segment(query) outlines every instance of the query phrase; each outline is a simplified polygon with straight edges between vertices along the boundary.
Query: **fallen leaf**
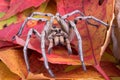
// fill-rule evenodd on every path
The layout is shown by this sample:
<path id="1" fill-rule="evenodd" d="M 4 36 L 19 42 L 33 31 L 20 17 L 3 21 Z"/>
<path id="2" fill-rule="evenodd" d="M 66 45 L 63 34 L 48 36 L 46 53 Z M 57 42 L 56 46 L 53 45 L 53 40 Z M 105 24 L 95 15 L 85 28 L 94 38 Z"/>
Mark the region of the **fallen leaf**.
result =
<path id="1" fill-rule="evenodd" d="M 108 45 L 104 45 L 107 35 L 107 28 L 104 26 L 97 23 L 93 21 L 89 21 L 94 24 L 94 23 L 98 25 L 98 27 L 97 28 L 93 26 L 87 24 L 86 22 L 82 21 L 82 22 L 80 21 L 77 25 L 77 27 L 82 37 L 83 45 L 84 57 L 86 65 L 92 65 L 99 66 L 95 68 L 98 69 L 99 72 L 103 71 L 101 67 L 100 68 L 99 63 L 103 54 L 104 50 L 102 51 L 101 47 L 107 46 Z M 80 0 L 76 1 L 75 0 L 71 0 L 71 2 L 68 0 L 56 0 L 55 4 L 52 8 L 49 6 L 49 11 L 50 9 L 51 13 L 55 14 L 57 8 L 57 12 L 58 12 L 62 15 L 73 11 L 77 9 L 82 11 L 85 15 L 90 15 L 102 20 L 102 21 L 110 23 L 112 18 L 111 16 L 112 16 L 114 9 L 114 0 L 105 0 L 99 5 L 98 1 L 84 1 Z M 55 47 L 49 56 L 48 53 L 47 56 L 48 60 L 50 63 L 57 64 L 63 64 L 76 65 L 80 65 L 80 61 L 78 55 L 75 54 L 78 54 L 77 47 L 78 46 L 76 38 L 72 41 L 73 46 L 72 44 L 73 54 L 75 55 L 71 55 L 69 56 L 67 51 L 65 47 Z M 12 41 L 12 37 L 15 35 L 22 24 L 22 22 L 16 24 L 12 24 L 8 27 L 0 31 L 0 40 L 5 41 L 9 41 L 13 43 L 16 43 L 22 46 L 24 46 L 24 45 L 28 31 L 30 28 L 26 26 L 23 31 L 23 35 L 22 33 L 21 37 L 16 37 L 16 41 Z M 40 41 L 33 36 L 28 47 L 29 48 L 38 52 L 41 53 L 40 45 Z M 44 26 L 44 23 L 40 23 L 36 25 L 35 26 L 34 28 L 40 32 L 41 32 Z M 5 18 L 7 18 L 19 11 L 14 12 L 14 11 L 10 14 L 7 15 L 9 16 Z M 14 71 L 16 72 L 13 72 L 19 75 L 19 76 L 23 77 L 25 76 L 20 75 L 18 70 L 18 72 L 17 73 L 15 69 Z M 103 72 L 102 73 L 106 79 L 108 79 L 107 75 Z M 72 21 L 75 16 L 74 16 L 70 18 L 68 19 Z M 47 12 L 48 7 L 45 6 L 45 12 Z M 39 60 L 43 60 L 42 57 L 39 57 Z M 52 3 L 48 3 L 47 6 L 53 4 Z M 38 77 L 38 76 L 34 74 L 33 74 L 37 79 Z M 7 65 L 10 65 L 6 62 L 3 62 Z M 38 75 L 41 75 L 43 78 L 43 74 L 42 73 Z M 61 77 L 62 74 L 57 75 Z M 74 73 L 72 72 L 74 76 L 75 77 L 76 77 Z M 33 72 L 35 69 L 36 68 L 33 68 Z M 54 9 L 54 12 L 51 11 Z M 47 49 L 46 48 L 46 52 L 47 54 Z M 2 58 L 3 60 L 6 58 Z M 35 67 L 37 66 L 33 66 L 31 67 Z M 53 0 L 51 1 L 55 2 Z M 69 74 L 68 72 L 67 76 Z M 65 75 L 64 73 L 63 77 Z M 8 53 L 7 55 L 9 56 Z M 38 70 L 37 68 L 36 71 Z M 30 77 L 32 78 L 31 75 Z M 39 55 L 41 55 L 40 53 Z M 30 60 L 32 60 L 31 58 Z M 24 65 L 25 67 L 25 64 Z M 80 71 L 81 73 L 81 70 Z M 25 74 L 26 76 L 26 73 Z"/>
<path id="2" fill-rule="evenodd" d="M 112 77 L 112 80 L 120 80 L 120 77 Z"/>
<path id="3" fill-rule="evenodd" d="M 0 60 L 2 60 L 4 64 L 5 62 L 6 66 L 10 69 L 11 72 L 15 73 L 15 74 L 17 74 L 20 78 L 25 79 L 28 78 L 28 79 L 33 79 L 34 78 L 34 79 L 38 79 L 39 78 L 39 79 L 49 78 L 43 75 L 43 72 L 42 71 L 45 71 L 45 73 L 47 73 L 47 75 L 48 75 L 47 71 L 45 71 L 46 69 L 44 68 L 44 66 L 41 66 L 41 63 L 42 63 L 42 65 L 43 65 L 43 62 L 40 63 L 40 61 L 38 59 L 36 59 L 36 55 L 34 56 L 34 55 L 31 57 L 31 55 L 29 55 L 30 56 L 30 59 L 29 59 L 30 61 L 29 62 L 30 62 L 31 69 L 30 70 L 31 70 L 31 72 L 33 72 L 33 73 L 30 73 L 28 74 L 27 70 L 26 70 L 26 65 L 24 61 L 23 53 L 22 53 L 22 48 L 19 47 L 17 47 L 16 48 L 15 47 L 13 48 L 12 46 L 11 48 L 2 48 L 2 49 L 0 49 Z M 29 52 L 31 54 L 32 53 L 35 54 L 35 51 L 31 51 L 31 53 Z M 37 63 L 35 63 L 37 61 Z M 33 66 L 33 64 L 35 65 Z M 44 68 L 44 70 L 42 70 Z M 35 73 L 37 73 L 36 75 Z M 40 54 L 39 55 L 40 56 Z M 13 67 L 13 66 L 15 66 Z M 40 71 L 38 72 L 38 71 Z M 37 57 L 38 57 L 38 56 Z M 38 67 L 37 67 L 38 66 Z M 41 71 L 40 70 L 41 70 Z M 39 73 L 39 74 L 38 74 Z"/>
<path id="4" fill-rule="evenodd" d="M 2 29 L 6 27 L 11 25 L 13 23 L 17 22 L 17 16 L 14 16 L 10 18 L 5 20 L 0 21 L 0 29 Z"/>
<path id="5" fill-rule="evenodd" d="M 31 7 L 37 7 L 41 5 L 42 3 L 46 1 L 47 0 L 35 0 L 37 1 L 31 0 L 24 0 L 26 1 L 22 0 L 11 0 L 9 6 L 9 8 L 6 13 L 0 20 L 4 20 L 14 15 L 19 12 L 23 12 L 22 11 Z"/>
<path id="6" fill-rule="evenodd" d="M 22 57 L 22 52 L 21 54 L 22 51 L 21 50 L 9 49 L 3 49 L 1 50 L 0 51 L 0 58 L 6 65 L 10 70 L 12 72 L 13 72 L 18 75 L 22 78 L 24 79 L 27 74 L 26 69 L 25 62 L 24 64 L 24 59 Z M 14 67 L 13 68 L 13 66 L 14 66 Z"/>
<path id="7" fill-rule="evenodd" d="M 0 0 L 0 12 L 5 12 L 9 9 L 9 5 L 10 1 L 8 0 Z"/>
<path id="8" fill-rule="evenodd" d="M 106 72 L 107 75 L 112 77 L 116 77 L 120 76 L 120 69 L 117 68 L 117 64 L 112 62 L 105 61 L 101 61 L 100 66 L 101 64 L 102 69 Z"/>
<path id="9" fill-rule="evenodd" d="M 12 47 L 16 45 L 12 43 L 7 41 L 0 41 L 0 48 L 8 47 Z"/>
<path id="10" fill-rule="evenodd" d="M 111 62 L 116 63 L 117 63 L 117 62 L 113 54 L 112 47 L 112 42 L 110 42 L 110 43 L 106 49 L 103 55 L 102 56 L 101 61 Z"/>
<path id="11" fill-rule="evenodd" d="M 77 25 L 77 29 L 78 28 L 80 35 L 81 33 L 83 43 L 83 47 L 84 55 L 86 63 L 95 64 L 99 63 L 100 60 L 103 53 L 101 54 L 100 55 L 101 50 L 101 46 L 102 47 L 106 45 L 103 45 L 106 38 L 106 36 L 107 28 L 105 26 L 98 24 L 98 28 L 95 27 L 87 24 L 84 22 L 82 22 Z M 76 1 L 75 0 L 71 0 L 71 2 L 68 0 L 59 0 L 61 1 L 56 0 L 58 8 L 58 12 L 63 15 L 67 13 L 71 12 L 77 9 L 78 10 L 79 10 L 85 14 L 87 16 L 89 16 L 90 15 L 95 17 L 105 22 L 111 23 L 110 22 L 112 18 L 113 17 L 109 17 L 113 15 L 114 7 L 114 0 L 103 0 L 105 1 L 101 4 L 103 5 L 99 5 L 97 1 L 84 1 L 80 0 Z M 76 45 L 76 49 L 77 47 L 79 45 Z M 96 24 L 94 21 L 93 24 Z M 70 18 L 72 19 L 75 17 Z M 77 44 L 77 42 L 74 43 Z M 108 9 L 109 7 L 109 11 Z"/>
<path id="12" fill-rule="evenodd" d="M 95 64 L 97 60 L 97 62 L 99 62 L 101 57 L 100 54 L 101 47 L 103 46 L 104 42 L 104 41 L 106 37 L 105 35 L 106 35 L 107 28 L 105 26 L 99 25 L 99 27 L 97 28 L 93 26 L 91 26 L 87 24 L 83 24 L 84 22 L 80 25 L 78 24 L 77 26 L 79 31 L 81 34 L 83 41 L 83 47 L 85 59 L 86 63 L 91 64 Z M 113 8 L 113 4 L 108 4 L 110 5 L 106 4 L 111 2 L 111 3 L 114 1 L 104 1 L 104 4 L 100 6 L 99 6 L 97 2 L 94 2 L 95 3 L 91 5 L 91 3 L 93 2 L 88 2 L 87 4 L 88 4 L 86 7 L 85 3 L 83 1 L 84 5 L 82 5 L 86 8 L 85 9 L 84 11 L 87 11 L 89 12 L 83 12 L 87 15 L 91 15 L 94 14 L 96 15 L 92 15 L 96 17 L 97 17 L 97 16 L 104 21 L 109 21 L 109 23 L 111 19 L 112 18 L 108 17 L 112 15 Z M 1 38 L 2 39 L 6 39 L 10 40 L 10 38 L 8 38 L 10 36 L 11 37 L 15 32 L 18 28 L 17 26 L 18 26 L 22 25 L 20 24 L 16 25 L 12 25 L 10 26 L 15 26 L 17 27 L 16 28 L 16 29 L 15 28 L 13 33 L 12 27 L 11 28 L 11 30 L 9 27 L 10 32 L 9 30 L 9 36 L 6 35 L 7 38 Z M 62 0 L 59 2 L 57 2 L 58 7 L 58 12 L 62 13 L 60 14 L 66 14 L 63 11 L 59 10 L 59 9 L 63 9 L 63 10 L 66 8 L 63 8 L 68 6 L 70 5 L 64 5 L 66 4 L 63 5 L 64 7 L 63 7 L 61 8 L 62 5 L 61 4 L 60 6 L 58 5 L 63 3 L 61 3 L 62 1 Z M 98 6 L 101 11 L 100 11 L 95 14 L 94 9 L 95 8 L 92 8 L 93 7 L 95 6 Z M 102 9 L 103 11 L 103 9 L 108 7 L 109 6 L 110 6 L 109 9 L 110 7 L 109 11 L 105 11 L 105 12 L 101 14 Z M 27 28 L 23 31 L 23 35 L 25 35 L 24 32 L 27 34 L 28 30 Z M 74 6 L 75 5 L 79 3 L 75 3 L 74 0 L 73 0 L 74 4 L 71 4 Z M 70 12 L 68 8 L 66 11 L 66 13 L 69 13 Z M 76 44 L 77 42 L 77 40 L 73 40 L 75 41 L 72 43 Z M 106 13 L 107 14 L 105 17 L 101 16 L 104 15 Z M 71 8 L 70 8 L 71 11 L 75 10 Z M 75 45 L 76 50 L 77 49 L 77 45 Z M 90 6 L 92 7 L 90 8 L 91 7 L 87 7 L 88 5 Z M 40 31 L 42 28 L 43 27 L 40 27 Z M 66 0 L 65 2 L 67 4 L 68 4 Z M 92 10 L 88 11 L 89 8 L 90 9 Z M 56 51 L 55 53 L 56 53 L 60 51 Z M 82 8 L 80 5 L 80 9 Z M 100 13 L 101 15 L 99 16 L 98 16 Z M 18 44 L 20 44 L 19 42 L 18 40 Z M 48 56 L 48 60 L 50 60 L 49 58 Z M 38 31 L 40 32 L 39 29 Z M 75 7 L 77 7 L 76 5 Z M 101 32 L 102 30 L 102 34 Z M 99 41 L 98 39 L 99 37 Z M 3 31 L 4 33 L 4 30 Z M 99 43 L 101 44 L 98 44 Z"/>
<path id="13" fill-rule="evenodd" d="M 1 61 L 0 62 L 0 80 L 20 80 L 21 78 L 15 74 L 11 72 L 7 66 Z"/>
<path id="14" fill-rule="evenodd" d="M 43 61 L 39 61 L 38 58 L 41 57 L 43 57 L 38 53 L 37 53 L 34 51 L 30 50 L 28 55 L 30 64 L 30 70 L 31 72 L 27 75 L 24 62 L 23 54 L 21 53 L 21 49 L 19 46 L 17 49 L 13 48 L 9 48 L 0 50 L 0 58 L 6 65 L 10 70 L 10 71 L 12 74 L 8 76 L 10 76 L 12 79 L 12 75 L 13 73 L 17 74 L 20 78 L 28 80 L 35 79 L 51 79 L 51 78 L 47 71 L 43 65 L 44 64 Z M 74 70 L 67 71 L 67 72 L 65 71 L 67 67 L 69 67 L 68 65 L 56 64 L 50 64 L 50 66 L 54 73 L 56 77 L 56 79 L 77 79 L 75 78 L 80 79 L 78 78 L 83 79 L 90 79 L 97 80 L 95 79 L 103 80 L 103 76 L 102 78 L 101 76 L 93 67 L 89 66 L 86 68 L 88 69 L 87 72 L 85 72 L 83 71 L 81 66 L 79 66 L 75 68 L 74 69 Z M 5 68 L 3 67 L 0 69 L 4 71 L 2 68 Z M 94 75 L 94 77 L 90 77 L 92 76 Z M 11 58 L 12 56 L 12 60 Z M 13 66 L 14 64 L 14 68 Z M 2 78 L 1 76 L 0 78 Z M 5 79 L 4 77 L 3 79 Z"/>
<path id="15" fill-rule="evenodd" d="M 120 32 L 120 20 L 119 22 L 120 16 L 120 6 L 119 8 L 120 4 L 120 0 L 116 0 L 115 5 L 115 15 L 114 26 L 112 28 L 112 35 L 113 49 L 113 53 L 117 60 L 119 61 L 120 59 L 120 49 L 119 51 L 120 47 L 120 42 L 119 44 L 120 40 L 120 34 L 119 36 Z"/>

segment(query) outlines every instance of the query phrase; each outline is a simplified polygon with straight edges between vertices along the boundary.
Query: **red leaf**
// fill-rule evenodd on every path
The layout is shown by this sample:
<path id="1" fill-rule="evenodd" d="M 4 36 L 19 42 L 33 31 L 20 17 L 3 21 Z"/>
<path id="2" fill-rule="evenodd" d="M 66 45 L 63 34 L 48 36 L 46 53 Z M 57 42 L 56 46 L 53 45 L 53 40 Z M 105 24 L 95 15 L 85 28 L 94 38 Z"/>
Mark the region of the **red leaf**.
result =
<path id="1" fill-rule="evenodd" d="M 16 45 L 12 43 L 7 41 L 0 41 L 0 48 L 9 47 L 15 46 Z"/>
<path id="2" fill-rule="evenodd" d="M 109 79 L 102 69 L 99 65 L 99 62 L 101 58 L 102 54 L 100 54 L 101 50 L 101 46 L 102 48 L 106 37 L 107 28 L 106 27 L 99 24 L 99 27 L 97 28 L 93 26 L 91 26 L 87 24 L 83 21 L 78 23 L 77 26 L 78 29 L 81 34 L 83 42 L 84 59 L 85 59 L 86 64 L 95 65 L 95 68 L 107 79 Z M 113 0 L 104 0 L 104 1 L 100 6 L 97 1 L 85 0 L 77 0 L 79 1 L 74 0 L 68 1 L 70 0 L 56 0 L 58 12 L 63 15 L 67 13 L 71 12 L 77 9 L 82 11 L 85 15 L 91 15 L 104 21 L 110 23 L 112 14 L 113 12 Z M 80 63 L 79 57 L 75 55 L 73 55 L 69 56 L 67 50 L 63 47 L 55 47 L 50 55 L 47 54 L 48 61 L 55 64 L 56 63 L 62 64 L 66 64 L 79 65 Z M 3 41 L 11 41 L 12 43 L 12 37 L 16 34 L 18 30 L 21 25 L 21 23 L 16 23 L 18 24 L 14 24 L 8 27 L 3 30 L 0 31 L 0 39 Z M 37 39 L 33 37 L 32 37 L 29 45 L 28 48 L 32 49 L 40 53 L 41 53 L 40 45 L 40 41 Z M 20 37 L 16 37 L 16 41 L 18 42 L 13 42 L 19 44 L 22 46 L 24 46 L 25 41 L 28 31 L 31 28 L 25 27 L 22 36 L 19 38 Z M 11 10 L 14 12 L 11 12 L 6 16 L 3 17 L 3 19 L 9 17 L 14 14 L 23 10 L 20 5 L 19 7 L 14 10 Z M 36 25 L 35 27 L 40 33 L 44 26 L 44 24 L 43 23 Z M 75 38 L 72 43 L 74 44 L 74 51 L 76 51 L 75 54 L 77 53 L 77 46 L 78 46 L 76 38 Z M 15 9 L 11 7 L 8 11 L 8 13 L 10 9 Z M 75 18 L 74 17 L 74 16 L 70 18 L 71 19 Z M 95 22 L 91 21 L 92 22 L 96 24 Z M 20 10 L 17 9 L 21 8 L 20 9 Z M 109 10 L 106 9 L 110 8 L 109 9 Z M 42 60 L 42 58 L 39 59 Z M 47 48 L 46 51 L 47 53 Z M 16 12 L 14 11 L 16 10 Z"/>
<path id="3" fill-rule="evenodd" d="M 23 12 L 22 11 L 31 7 L 37 7 L 42 4 L 42 3 L 46 1 L 47 0 L 11 0 L 9 6 L 10 7 L 7 11 L 6 13 L 0 20 L 3 20 L 8 18 L 14 15 L 19 12 Z M 1 7 L 0 6 L 0 8 L 1 8 Z"/>
<path id="4" fill-rule="evenodd" d="M 120 70 L 117 68 L 115 63 L 102 61 L 101 63 L 97 65 L 92 65 L 96 68 L 94 69 L 98 69 L 97 70 L 106 80 L 110 80 L 108 76 L 113 77 L 119 76 L 120 74 Z"/>
<path id="5" fill-rule="evenodd" d="M 9 6 L 9 1 L 7 0 L 0 0 L 0 12 L 6 12 L 8 10 Z"/>
<path id="6" fill-rule="evenodd" d="M 19 22 L 21 23 L 12 24 L 8 27 L 4 28 L 5 29 L 0 30 L 0 40 L 3 41 L 8 41 L 12 42 L 12 37 L 16 35 L 20 28 L 23 22 Z M 21 37 L 22 37 L 26 38 L 28 31 L 31 27 L 27 26 L 26 25 L 22 33 Z M 44 27 L 40 27 L 44 25 L 43 23 L 36 25 L 34 28 L 38 30 L 40 33 L 41 31 L 43 28 Z"/>
<path id="7" fill-rule="evenodd" d="M 105 26 L 99 25 L 99 27 L 97 28 L 93 26 L 91 26 L 87 24 L 83 21 L 84 22 L 79 22 L 79 24 L 77 26 L 78 29 L 81 34 L 83 43 L 83 46 L 84 56 L 86 64 L 98 64 L 101 58 L 101 53 L 100 55 L 101 49 L 101 48 L 103 45 L 106 37 L 106 33 L 107 29 Z M 57 4 L 58 12 L 62 14 L 62 15 L 73 11 L 77 9 L 78 9 L 85 13 L 85 15 L 92 15 L 96 17 L 97 18 L 101 19 L 101 20 L 110 22 L 111 21 L 111 17 L 113 9 L 112 0 L 108 0 L 104 1 L 102 5 L 99 6 L 97 2 L 95 1 L 86 1 L 78 0 L 77 2 L 73 0 L 71 0 L 71 2 L 68 1 L 70 0 L 64 0 L 66 1 L 61 0 L 56 2 L 58 3 Z M 68 55 L 68 54 L 67 50 L 63 48 L 57 48 L 54 50 L 53 50 L 51 55 L 47 55 L 49 56 L 48 58 L 49 62 L 53 63 L 66 64 L 74 64 L 72 65 L 80 64 L 79 57 L 74 55 L 73 54 L 70 58 Z M 16 34 L 18 30 L 21 25 L 21 23 L 17 23 L 19 24 L 12 25 L 8 28 L 5 29 L 1 31 L 1 35 L 4 34 L 6 34 L 6 36 L 0 36 L 0 37 L 3 41 L 4 39 L 9 41 L 13 40 L 10 38 Z M 33 47 L 28 46 L 28 47 L 37 51 L 41 53 L 40 47 L 39 40 L 32 38 L 30 44 Z M 17 38 L 17 43 L 23 46 L 25 41 L 26 36 L 29 29 L 28 27 L 25 27 L 22 35 L 21 38 Z M 73 53 L 77 54 L 77 51 L 76 51 L 78 47 L 76 37 L 73 41 L 74 47 L 75 52 Z M 40 32 L 44 26 L 44 24 L 39 24 L 34 27 Z M 109 6 L 110 10 L 111 11 L 104 10 L 108 7 L 105 6 Z M 97 13 L 93 10 L 96 10 L 96 7 L 98 7 L 98 9 Z M 73 19 L 74 17 L 70 18 Z M 110 2 L 111 4 L 111 5 L 109 4 Z M 90 6 L 92 7 L 87 7 Z M 95 23 L 94 21 L 93 23 Z M 8 31 L 9 29 L 9 33 Z M 92 4 L 93 3 L 95 4 Z M 105 12 L 102 12 L 103 11 Z"/>
<path id="8" fill-rule="evenodd" d="M 66 0 L 59 0 L 61 1 L 56 0 L 58 8 L 57 6 L 57 8 L 59 13 L 63 15 L 67 13 L 71 12 L 75 10 L 79 10 L 85 14 L 87 16 L 93 16 L 105 22 L 111 23 L 110 22 L 112 18 L 113 17 L 109 17 L 112 16 L 114 7 L 114 1 L 112 0 L 104 0 L 100 6 L 99 3 L 99 2 L 95 0 L 89 0 L 91 1 L 85 0 L 70 0 L 72 1 Z M 107 28 L 104 26 L 97 23 L 99 25 L 98 28 L 95 27 L 87 24 L 87 23 L 83 21 L 82 23 L 82 21 L 78 23 L 77 28 L 78 29 L 80 34 L 81 34 L 83 43 L 83 49 L 85 57 L 85 61 L 88 63 L 92 64 L 96 64 L 100 62 L 101 56 L 104 53 L 100 54 L 101 50 L 101 47 L 105 46 L 103 45 L 106 38 L 106 36 Z M 74 20 L 74 17 L 69 18 L 71 19 Z M 96 24 L 96 22 L 94 22 L 90 21 L 94 24 Z M 78 44 L 75 42 L 74 42 L 74 44 Z M 109 11 L 107 10 L 109 7 Z M 76 46 L 77 47 L 79 45 L 76 45 Z"/>
<path id="9" fill-rule="evenodd" d="M 106 80 L 110 80 L 108 76 L 107 75 L 100 66 L 99 64 L 94 66 L 97 70 Z"/>
<path id="10" fill-rule="evenodd" d="M 22 24 L 23 23 L 16 23 L 18 24 L 13 24 L 8 27 L 7 27 L 2 30 L 0 30 L 0 40 L 5 41 L 12 41 L 12 36 L 14 36 L 18 31 L 18 30 Z"/>
<path id="11" fill-rule="evenodd" d="M 105 71 L 107 75 L 112 77 L 116 77 L 120 76 L 120 69 L 116 66 L 120 66 L 118 64 L 111 62 L 105 61 L 101 61 L 100 64 L 101 68 Z"/>

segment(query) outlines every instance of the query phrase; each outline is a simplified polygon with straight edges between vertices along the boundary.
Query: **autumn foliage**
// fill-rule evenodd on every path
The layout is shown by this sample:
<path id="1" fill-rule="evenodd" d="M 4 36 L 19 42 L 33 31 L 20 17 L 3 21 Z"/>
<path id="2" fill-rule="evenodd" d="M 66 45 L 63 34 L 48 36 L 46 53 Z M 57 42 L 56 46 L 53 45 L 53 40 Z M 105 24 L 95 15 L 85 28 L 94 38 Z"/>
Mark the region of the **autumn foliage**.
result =
<path id="1" fill-rule="evenodd" d="M 28 54 L 31 71 L 32 72 L 28 74 L 24 60 L 23 53 L 23 47 L 25 43 L 27 34 L 30 28 L 34 28 L 41 33 L 43 29 L 45 24 L 43 22 L 39 23 L 35 21 L 29 21 L 25 27 L 21 36 L 19 37 L 16 36 L 16 40 L 12 41 L 12 37 L 15 36 L 21 26 L 23 22 L 32 12 L 36 12 L 51 13 L 55 15 L 58 11 L 61 15 L 64 15 L 71 12 L 75 10 L 79 10 L 85 14 L 87 16 L 93 16 L 109 24 L 111 26 L 107 27 L 96 22 L 92 20 L 90 20 L 90 22 L 96 25 L 97 25 L 97 27 L 92 25 L 87 24 L 85 21 L 79 21 L 77 25 L 77 28 L 82 38 L 82 42 L 84 55 L 85 63 L 87 66 L 87 72 L 84 72 L 81 67 L 81 65 L 78 54 L 78 46 L 76 37 L 75 36 L 71 43 L 72 45 L 73 54 L 72 55 L 68 55 L 68 53 L 65 47 L 54 47 L 50 55 L 48 54 L 47 53 L 47 45 L 46 48 L 46 54 L 51 68 L 56 76 L 56 78 L 60 78 L 65 79 L 67 78 L 70 79 L 74 78 L 79 79 L 103 80 L 104 79 L 109 80 L 111 75 L 112 76 L 119 76 L 120 74 L 120 70 L 113 66 L 117 66 L 112 62 L 116 62 L 112 54 L 111 47 L 107 47 L 110 42 L 111 28 L 114 16 L 113 14 L 114 12 L 114 5 L 115 1 L 113 0 L 0 0 L 0 28 L 1 26 L 0 35 L 0 69 L 2 73 L 3 71 L 3 76 L 0 72 L 0 80 L 4 80 L 6 75 L 7 75 L 6 79 L 9 80 L 17 80 L 28 79 L 26 80 L 33 79 L 49 79 L 51 78 L 47 71 L 44 67 L 43 60 L 41 53 L 40 44 L 40 40 L 33 36 L 28 46 Z M 78 15 L 74 15 L 67 19 L 72 20 Z M 112 55 L 111 61 L 106 59 L 109 56 L 110 58 Z M 111 65 L 112 70 L 108 70 L 111 68 L 105 67 Z M 105 53 L 109 55 L 106 57 Z M 36 18 L 41 16 L 35 16 Z M 49 18 L 47 17 L 42 17 L 45 18 Z M 107 49 L 106 51 L 105 51 L 106 47 Z M 90 76 L 95 76 L 93 77 Z"/>

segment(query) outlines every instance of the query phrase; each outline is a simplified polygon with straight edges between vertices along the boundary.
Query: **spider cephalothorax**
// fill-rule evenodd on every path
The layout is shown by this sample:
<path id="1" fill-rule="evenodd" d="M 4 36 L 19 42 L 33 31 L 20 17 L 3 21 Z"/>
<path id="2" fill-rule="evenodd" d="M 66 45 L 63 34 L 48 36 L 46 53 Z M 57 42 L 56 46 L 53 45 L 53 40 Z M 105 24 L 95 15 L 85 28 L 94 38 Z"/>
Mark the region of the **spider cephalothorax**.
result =
<path id="1" fill-rule="evenodd" d="M 76 25 L 78 20 L 84 20 L 91 25 L 93 24 L 89 22 L 89 19 L 91 19 L 106 26 L 110 26 L 109 25 L 102 21 L 92 16 L 85 16 L 81 11 L 77 10 L 76 10 L 72 12 L 64 15 L 62 16 L 58 13 L 55 14 L 57 15 L 54 15 L 50 13 L 33 12 L 30 17 L 27 17 L 27 18 L 24 22 L 16 35 L 19 36 L 22 34 L 23 29 L 28 21 L 31 20 L 35 20 L 41 22 L 43 21 L 47 23 L 45 24 L 44 28 L 41 33 L 36 30 L 32 28 L 29 30 L 25 45 L 24 46 L 23 53 L 24 51 L 24 57 L 28 72 L 30 71 L 30 70 L 27 54 L 27 49 L 30 39 L 31 35 L 34 34 L 40 38 L 41 38 L 41 48 L 42 54 L 44 61 L 45 68 L 46 68 L 51 76 L 54 77 L 54 75 L 50 68 L 49 69 L 48 61 L 46 56 L 45 45 L 46 40 L 50 41 L 49 42 L 48 52 L 50 53 L 50 52 L 52 48 L 52 47 L 56 46 L 60 44 L 62 45 L 66 45 L 69 53 L 72 53 L 71 44 L 70 46 L 72 32 L 74 31 L 75 34 L 77 38 L 78 42 L 78 54 L 80 58 L 81 63 L 84 71 L 86 71 L 86 67 L 84 63 L 83 53 L 82 48 L 82 40 L 80 34 L 77 29 Z M 36 18 L 32 17 L 35 15 L 46 16 L 50 17 L 50 20 L 49 20 L 45 18 Z M 74 14 L 80 14 L 79 16 L 74 18 L 74 20 L 68 20 L 67 18 L 73 15 Z M 54 20 L 58 21 L 56 22 L 61 26 L 59 27 L 55 27 L 53 24 Z"/>
<path id="2" fill-rule="evenodd" d="M 68 52 L 71 53 L 72 53 L 72 52 L 69 39 L 69 35 L 65 32 L 61 29 L 63 28 L 57 28 L 55 25 L 54 28 L 53 26 L 49 32 L 49 34 L 47 38 L 48 38 L 49 42 L 48 52 L 49 54 L 53 46 L 56 46 L 59 45 L 57 46 L 62 45 L 67 45 Z"/>

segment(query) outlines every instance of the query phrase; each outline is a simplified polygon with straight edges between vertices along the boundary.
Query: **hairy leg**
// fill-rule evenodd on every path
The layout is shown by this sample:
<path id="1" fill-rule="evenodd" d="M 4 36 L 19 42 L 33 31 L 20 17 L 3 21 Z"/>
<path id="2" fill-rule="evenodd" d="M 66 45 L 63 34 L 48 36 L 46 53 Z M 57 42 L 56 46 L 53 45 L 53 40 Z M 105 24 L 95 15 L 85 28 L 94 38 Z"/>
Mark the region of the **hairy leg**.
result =
<path id="1" fill-rule="evenodd" d="M 46 57 L 45 46 L 45 34 L 44 30 L 41 34 L 41 45 L 42 55 L 44 59 L 44 63 L 45 67 L 51 76 L 51 77 L 55 77 L 53 73 L 49 67 L 48 61 Z"/>
<path id="2" fill-rule="evenodd" d="M 34 12 L 29 16 L 32 17 L 35 15 L 37 15 L 44 16 L 53 17 L 54 15 L 50 13 L 44 13 L 38 12 Z"/>
<path id="3" fill-rule="evenodd" d="M 76 24 L 78 20 L 87 20 L 87 21 L 91 19 L 107 27 L 109 26 L 109 25 L 101 20 L 96 18 L 93 16 L 78 16 L 80 17 L 76 17 L 74 20 L 74 21 Z M 90 22 L 89 21 L 89 23 L 90 23 Z"/>
<path id="4" fill-rule="evenodd" d="M 27 50 L 30 39 L 33 33 L 37 35 L 38 37 L 42 37 L 41 36 L 36 30 L 32 29 L 30 29 L 28 33 L 26 41 L 23 49 L 24 57 L 24 58 L 28 72 L 30 72 L 30 68 L 27 55 Z"/>
<path id="5" fill-rule="evenodd" d="M 69 23 L 75 32 L 76 35 L 78 40 L 78 51 L 80 52 L 78 52 L 82 65 L 84 71 L 86 71 L 86 67 L 84 63 L 84 60 L 82 47 L 82 40 L 79 32 L 78 31 L 74 22 L 70 21 L 70 23 Z"/>
<path id="6" fill-rule="evenodd" d="M 75 10 L 75 11 L 68 13 L 63 16 L 62 15 L 62 19 L 65 19 L 75 14 L 80 14 L 80 16 L 84 16 L 84 14 L 79 10 Z"/>

